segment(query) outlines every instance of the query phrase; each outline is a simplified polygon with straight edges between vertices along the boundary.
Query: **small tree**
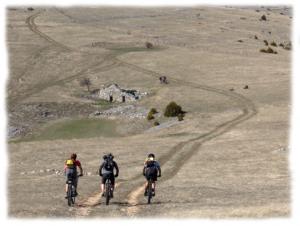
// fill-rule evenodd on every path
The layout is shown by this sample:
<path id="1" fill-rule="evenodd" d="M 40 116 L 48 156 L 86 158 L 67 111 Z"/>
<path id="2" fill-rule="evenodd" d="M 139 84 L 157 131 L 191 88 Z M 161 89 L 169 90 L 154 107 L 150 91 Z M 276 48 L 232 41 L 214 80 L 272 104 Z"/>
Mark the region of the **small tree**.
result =
<path id="1" fill-rule="evenodd" d="M 179 114 L 183 114 L 184 112 L 183 113 L 182 108 L 179 104 L 178 106 L 175 102 L 170 102 L 167 106 L 164 112 L 164 116 L 169 117 L 175 117 L 179 115 Z"/>
<path id="2" fill-rule="evenodd" d="M 89 78 L 84 78 L 80 80 L 80 86 L 86 86 L 89 93 L 90 91 L 91 82 Z"/>

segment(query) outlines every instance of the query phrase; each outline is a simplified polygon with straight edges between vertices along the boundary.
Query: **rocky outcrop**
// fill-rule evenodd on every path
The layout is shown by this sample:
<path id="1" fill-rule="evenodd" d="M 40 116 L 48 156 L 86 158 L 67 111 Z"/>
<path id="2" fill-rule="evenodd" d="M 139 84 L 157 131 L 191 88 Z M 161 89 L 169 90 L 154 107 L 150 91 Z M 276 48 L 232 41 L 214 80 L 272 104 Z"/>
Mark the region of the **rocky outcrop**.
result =
<path id="1" fill-rule="evenodd" d="M 136 101 L 140 99 L 148 93 L 144 92 L 141 92 L 137 90 L 133 89 L 124 89 L 120 87 L 116 84 L 109 84 L 111 85 L 104 86 L 92 94 L 93 96 L 93 98 L 99 99 L 110 100 L 110 97 L 112 97 L 112 101 L 119 102 L 132 102 Z"/>

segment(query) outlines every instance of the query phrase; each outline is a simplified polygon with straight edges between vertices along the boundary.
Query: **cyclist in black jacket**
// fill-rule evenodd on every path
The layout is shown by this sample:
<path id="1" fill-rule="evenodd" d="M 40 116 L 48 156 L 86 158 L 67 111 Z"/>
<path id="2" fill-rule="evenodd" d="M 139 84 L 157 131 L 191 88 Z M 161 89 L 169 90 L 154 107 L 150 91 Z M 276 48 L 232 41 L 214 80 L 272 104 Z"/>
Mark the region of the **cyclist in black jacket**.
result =
<path id="1" fill-rule="evenodd" d="M 112 193 L 112 197 L 113 197 L 113 193 L 115 186 L 115 177 L 118 177 L 119 171 L 119 169 L 117 164 L 114 160 L 113 161 L 114 157 L 111 153 L 107 155 L 104 155 L 103 158 L 103 162 L 100 166 L 99 170 L 99 174 L 102 178 L 101 189 L 102 196 L 104 196 L 104 185 L 107 179 L 110 179 L 112 184 L 112 189 L 113 189 Z M 114 173 L 114 168 L 116 171 L 115 175 Z"/>

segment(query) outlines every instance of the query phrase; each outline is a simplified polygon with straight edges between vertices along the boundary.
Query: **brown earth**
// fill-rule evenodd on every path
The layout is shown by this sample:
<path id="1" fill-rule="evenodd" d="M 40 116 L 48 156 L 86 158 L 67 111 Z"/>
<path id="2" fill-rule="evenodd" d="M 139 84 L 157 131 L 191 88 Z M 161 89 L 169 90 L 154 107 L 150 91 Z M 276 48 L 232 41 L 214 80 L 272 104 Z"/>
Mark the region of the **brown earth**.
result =
<path id="1" fill-rule="evenodd" d="M 123 135 L 118 137 L 100 137 L 68 139 L 18 141 L 18 137 L 8 141 L 9 167 L 8 187 L 9 197 L 9 216 L 16 217 L 171 217 L 227 218 L 234 217 L 248 218 L 290 217 L 290 177 L 288 159 L 288 139 L 290 107 L 290 94 L 291 52 L 280 47 L 273 47 L 279 54 L 260 53 L 260 49 L 265 48 L 264 40 L 281 43 L 290 41 L 291 25 L 290 9 L 285 7 L 261 8 L 258 13 L 257 8 L 242 7 L 148 8 L 104 8 L 35 8 L 32 12 L 25 8 L 7 9 L 7 40 L 10 75 L 7 88 L 9 124 L 18 127 L 26 124 L 28 128 L 24 133 L 39 133 L 39 127 L 70 118 L 86 118 L 94 111 L 93 102 L 81 97 L 86 90 L 78 84 L 81 78 L 90 77 L 94 89 L 106 84 L 116 83 L 122 86 L 145 91 L 151 94 L 134 104 L 148 109 L 155 107 L 161 113 L 170 101 L 176 101 L 187 113 L 183 121 L 173 123 L 161 116 L 157 119 L 167 126 L 152 127 L 146 119 L 117 121 L 123 130 Z M 112 151 L 120 167 L 120 174 L 114 198 L 109 206 L 104 206 L 99 193 L 100 177 L 96 174 L 102 154 Z M 62 173 L 63 163 L 72 151 L 77 153 L 85 172 L 79 183 L 79 194 L 76 207 L 68 207 L 64 195 L 64 177 Z M 162 166 L 162 173 L 152 205 L 148 205 L 142 194 L 144 179 L 141 173 L 143 162 L 148 152 L 154 152 Z M 158 78 L 163 75 L 167 76 L 169 85 L 160 84 Z M 55 117 L 42 117 L 46 111 L 52 112 Z M 145 42 L 153 43 L 154 49 L 146 49 Z M 124 133 L 124 129 L 131 131 L 137 127 L 137 133 Z M 259 20 L 264 13 L 267 17 L 266 21 Z"/>

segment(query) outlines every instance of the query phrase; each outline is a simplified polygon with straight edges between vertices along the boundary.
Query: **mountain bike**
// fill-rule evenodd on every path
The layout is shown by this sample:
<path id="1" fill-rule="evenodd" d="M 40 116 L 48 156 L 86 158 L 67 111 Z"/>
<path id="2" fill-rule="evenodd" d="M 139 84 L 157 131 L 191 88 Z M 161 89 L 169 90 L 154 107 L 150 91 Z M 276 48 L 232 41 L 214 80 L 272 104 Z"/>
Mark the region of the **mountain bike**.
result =
<path id="1" fill-rule="evenodd" d="M 151 177 L 148 181 L 147 190 L 147 203 L 150 204 L 151 202 L 152 196 L 153 198 L 153 194 L 152 191 L 153 193 L 152 188 L 153 180 Z"/>
<path id="2" fill-rule="evenodd" d="M 71 177 L 69 177 L 67 183 L 68 184 L 67 199 L 68 206 L 71 206 L 75 204 L 76 192 L 77 194 L 74 181 L 75 180 Z M 83 175 L 77 175 L 77 178 L 81 176 Z"/>
<path id="3" fill-rule="evenodd" d="M 109 202 L 112 197 L 112 191 L 113 193 L 112 188 L 112 184 L 110 178 L 108 178 L 105 183 L 105 195 L 106 205 L 109 205 Z"/>
<path id="4" fill-rule="evenodd" d="M 67 199 L 68 206 L 71 206 L 75 204 L 75 194 L 76 192 L 74 184 L 74 179 L 70 177 L 69 179 L 68 177 L 68 180 L 67 185 L 68 183 Z"/>

